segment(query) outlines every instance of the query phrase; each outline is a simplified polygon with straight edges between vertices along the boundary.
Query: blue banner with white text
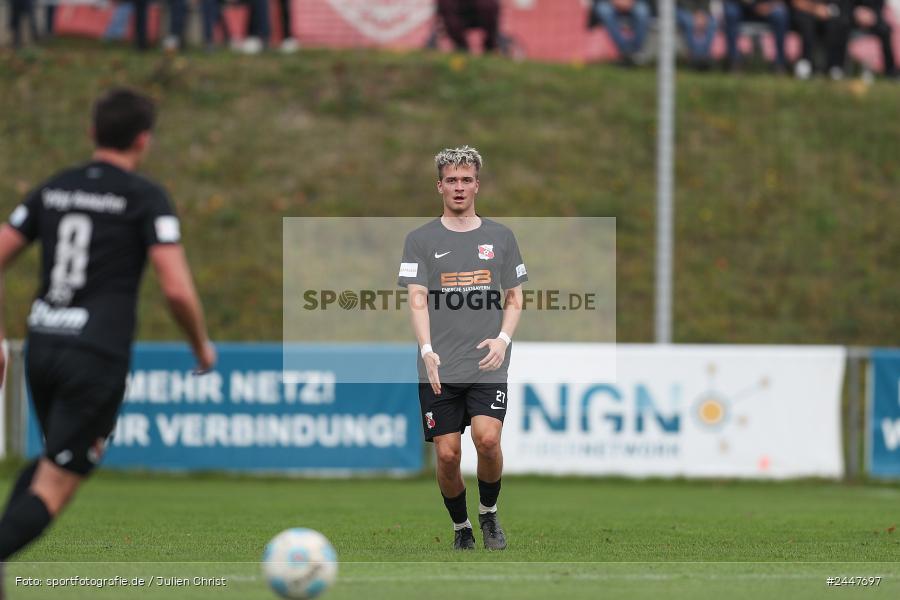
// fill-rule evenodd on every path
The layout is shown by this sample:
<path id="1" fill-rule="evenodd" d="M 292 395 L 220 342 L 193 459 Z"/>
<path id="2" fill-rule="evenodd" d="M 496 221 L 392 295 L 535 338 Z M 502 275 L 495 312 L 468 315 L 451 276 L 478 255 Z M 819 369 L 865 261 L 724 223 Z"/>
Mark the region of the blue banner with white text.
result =
<path id="1" fill-rule="evenodd" d="M 870 375 L 869 414 L 867 430 L 869 456 L 868 461 L 870 474 L 877 477 L 900 477 L 900 349 L 886 350 L 872 350 L 870 362 Z"/>
<path id="2" fill-rule="evenodd" d="M 357 368 L 387 365 L 412 372 L 407 382 L 415 379 L 415 347 L 406 345 L 385 346 L 349 345 L 341 352 L 318 345 L 244 344 L 218 344 L 219 361 L 213 373 L 193 375 L 194 359 L 184 344 L 139 343 L 135 345 L 125 400 L 102 464 L 106 467 L 157 470 L 226 470 L 230 471 L 335 473 L 415 473 L 423 469 L 423 445 L 416 385 L 397 383 L 341 383 L 340 371 L 354 367 L 348 363 L 351 355 Z M 30 457 L 42 451 L 42 436 L 29 401 L 27 450 Z M 291 364 L 305 367 L 289 371 L 283 369 L 283 351 L 291 353 Z"/>

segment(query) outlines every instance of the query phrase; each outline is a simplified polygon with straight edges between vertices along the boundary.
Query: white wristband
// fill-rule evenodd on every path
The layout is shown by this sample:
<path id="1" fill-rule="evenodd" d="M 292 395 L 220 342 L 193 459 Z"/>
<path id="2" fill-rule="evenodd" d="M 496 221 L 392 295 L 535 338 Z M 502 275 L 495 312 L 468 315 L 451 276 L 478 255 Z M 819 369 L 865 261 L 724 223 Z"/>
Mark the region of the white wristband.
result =
<path id="1" fill-rule="evenodd" d="M 430 344 L 426 344 L 422 346 L 420 353 L 423 359 L 428 353 L 433 352 L 432 346 Z"/>
<path id="2" fill-rule="evenodd" d="M 501 331 L 497 337 L 505 342 L 507 346 L 511 343 L 511 339 L 509 335 L 502 331 Z"/>

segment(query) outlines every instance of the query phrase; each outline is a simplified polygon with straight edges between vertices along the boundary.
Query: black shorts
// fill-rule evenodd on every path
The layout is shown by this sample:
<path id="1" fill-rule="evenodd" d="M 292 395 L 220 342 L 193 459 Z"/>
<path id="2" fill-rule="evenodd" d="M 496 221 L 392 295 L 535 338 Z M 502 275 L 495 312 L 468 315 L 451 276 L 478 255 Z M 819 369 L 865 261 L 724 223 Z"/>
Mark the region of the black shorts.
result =
<path id="1" fill-rule="evenodd" d="M 29 342 L 26 348 L 26 373 L 33 404 L 45 442 L 45 456 L 59 466 L 76 474 L 87 475 L 101 460 L 109 437 L 114 428 L 118 412 L 124 398 L 128 365 L 127 360 L 109 357 L 75 345 L 52 345 Z"/>
<path id="2" fill-rule="evenodd" d="M 472 417 L 481 415 L 493 417 L 503 422 L 506 412 L 507 382 L 497 383 L 448 384 L 441 384 L 441 394 L 436 397 L 429 383 L 419 383 L 419 397 L 423 421 L 425 440 L 429 442 L 433 441 L 433 437 L 459 431 L 461 434 L 470 425 Z"/>

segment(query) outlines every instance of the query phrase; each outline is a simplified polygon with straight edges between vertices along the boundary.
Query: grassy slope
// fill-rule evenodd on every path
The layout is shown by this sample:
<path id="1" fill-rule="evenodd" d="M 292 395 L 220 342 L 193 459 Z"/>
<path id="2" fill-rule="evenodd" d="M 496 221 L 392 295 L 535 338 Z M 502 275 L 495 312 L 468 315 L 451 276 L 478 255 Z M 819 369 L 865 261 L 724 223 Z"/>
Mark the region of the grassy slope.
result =
<path id="1" fill-rule="evenodd" d="M 490 215 L 618 217 L 618 340 L 647 342 L 652 336 L 655 81 L 653 72 L 512 63 L 497 59 L 465 60 L 415 54 L 306 51 L 294 57 L 268 56 L 194 55 L 170 61 L 125 50 L 69 44 L 20 59 L 0 55 L 0 211 L 7 213 L 22 193 L 54 169 L 83 158 L 90 149 L 84 137 L 86 107 L 97 91 L 116 82 L 148 87 L 162 102 L 162 116 L 155 153 L 146 168 L 169 187 L 183 216 L 187 244 L 209 312 L 212 330 L 219 339 L 279 339 L 281 334 L 280 221 L 282 216 L 432 215 L 437 209 L 429 157 L 440 147 L 465 143 L 477 145 L 487 158 L 480 207 Z M 682 76 L 678 91 L 676 340 L 683 342 L 734 342 L 894 344 L 899 323 L 900 288 L 895 283 L 900 239 L 891 233 L 900 213 L 895 197 L 900 178 L 894 159 L 900 124 L 896 117 L 900 88 L 882 84 L 866 89 L 855 84 L 800 83 L 763 77 Z M 22 321 L 33 286 L 33 254 L 8 277 L 10 335 L 22 336 Z M 177 336 L 152 283 L 144 293 L 141 338 L 166 340 Z"/>
<path id="2" fill-rule="evenodd" d="M 549 589 L 577 598 L 595 598 L 598 590 L 616 591 L 611 597 L 721 597 L 723 587 L 737 587 L 738 597 L 764 597 L 766 588 L 780 597 L 818 597 L 828 575 L 880 575 L 886 578 L 882 592 L 888 595 L 900 589 L 900 533 L 894 532 L 900 490 L 894 487 L 861 487 L 809 482 L 785 484 L 591 481 L 565 479 L 507 478 L 502 496 L 503 520 L 512 544 L 505 553 L 452 553 L 446 515 L 433 481 L 426 479 L 389 481 L 265 480 L 120 476 L 105 474 L 92 481 L 48 535 L 21 555 L 19 561 L 90 561 L 102 564 L 42 565 L 10 564 L 7 581 L 16 574 L 65 575 L 132 574 L 237 575 L 230 597 L 263 598 L 256 563 L 265 542 L 279 530 L 292 525 L 312 526 L 324 532 L 334 543 L 341 559 L 341 584 L 334 598 L 350 598 L 364 592 L 371 598 L 408 597 L 416 583 L 433 579 L 438 597 L 453 597 L 441 582 L 468 580 L 467 588 L 474 598 L 546 598 Z M 207 589 L 167 597 L 219 597 Z M 128 561 L 168 561 L 170 565 L 108 565 Z M 101 597 L 69 595 L 26 595 L 20 597 Z M 222 563 L 191 566 L 189 562 Z M 391 566 L 361 563 L 394 562 Z"/>

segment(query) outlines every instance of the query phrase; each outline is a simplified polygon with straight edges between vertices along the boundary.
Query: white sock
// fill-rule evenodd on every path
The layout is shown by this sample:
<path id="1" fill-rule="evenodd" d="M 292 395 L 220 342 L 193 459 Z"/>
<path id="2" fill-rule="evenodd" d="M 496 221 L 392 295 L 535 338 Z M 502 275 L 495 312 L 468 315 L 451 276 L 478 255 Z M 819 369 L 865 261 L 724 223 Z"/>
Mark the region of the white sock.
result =
<path id="1" fill-rule="evenodd" d="M 497 506 L 496 504 L 490 507 L 487 507 L 480 503 L 479 504 L 479 514 L 481 515 L 482 514 L 493 513 L 497 512 Z"/>
<path id="2" fill-rule="evenodd" d="M 462 523 L 454 523 L 454 531 L 457 531 L 466 528 L 472 528 L 472 525 L 469 519 L 466 519 L 466 521 Z"/>

